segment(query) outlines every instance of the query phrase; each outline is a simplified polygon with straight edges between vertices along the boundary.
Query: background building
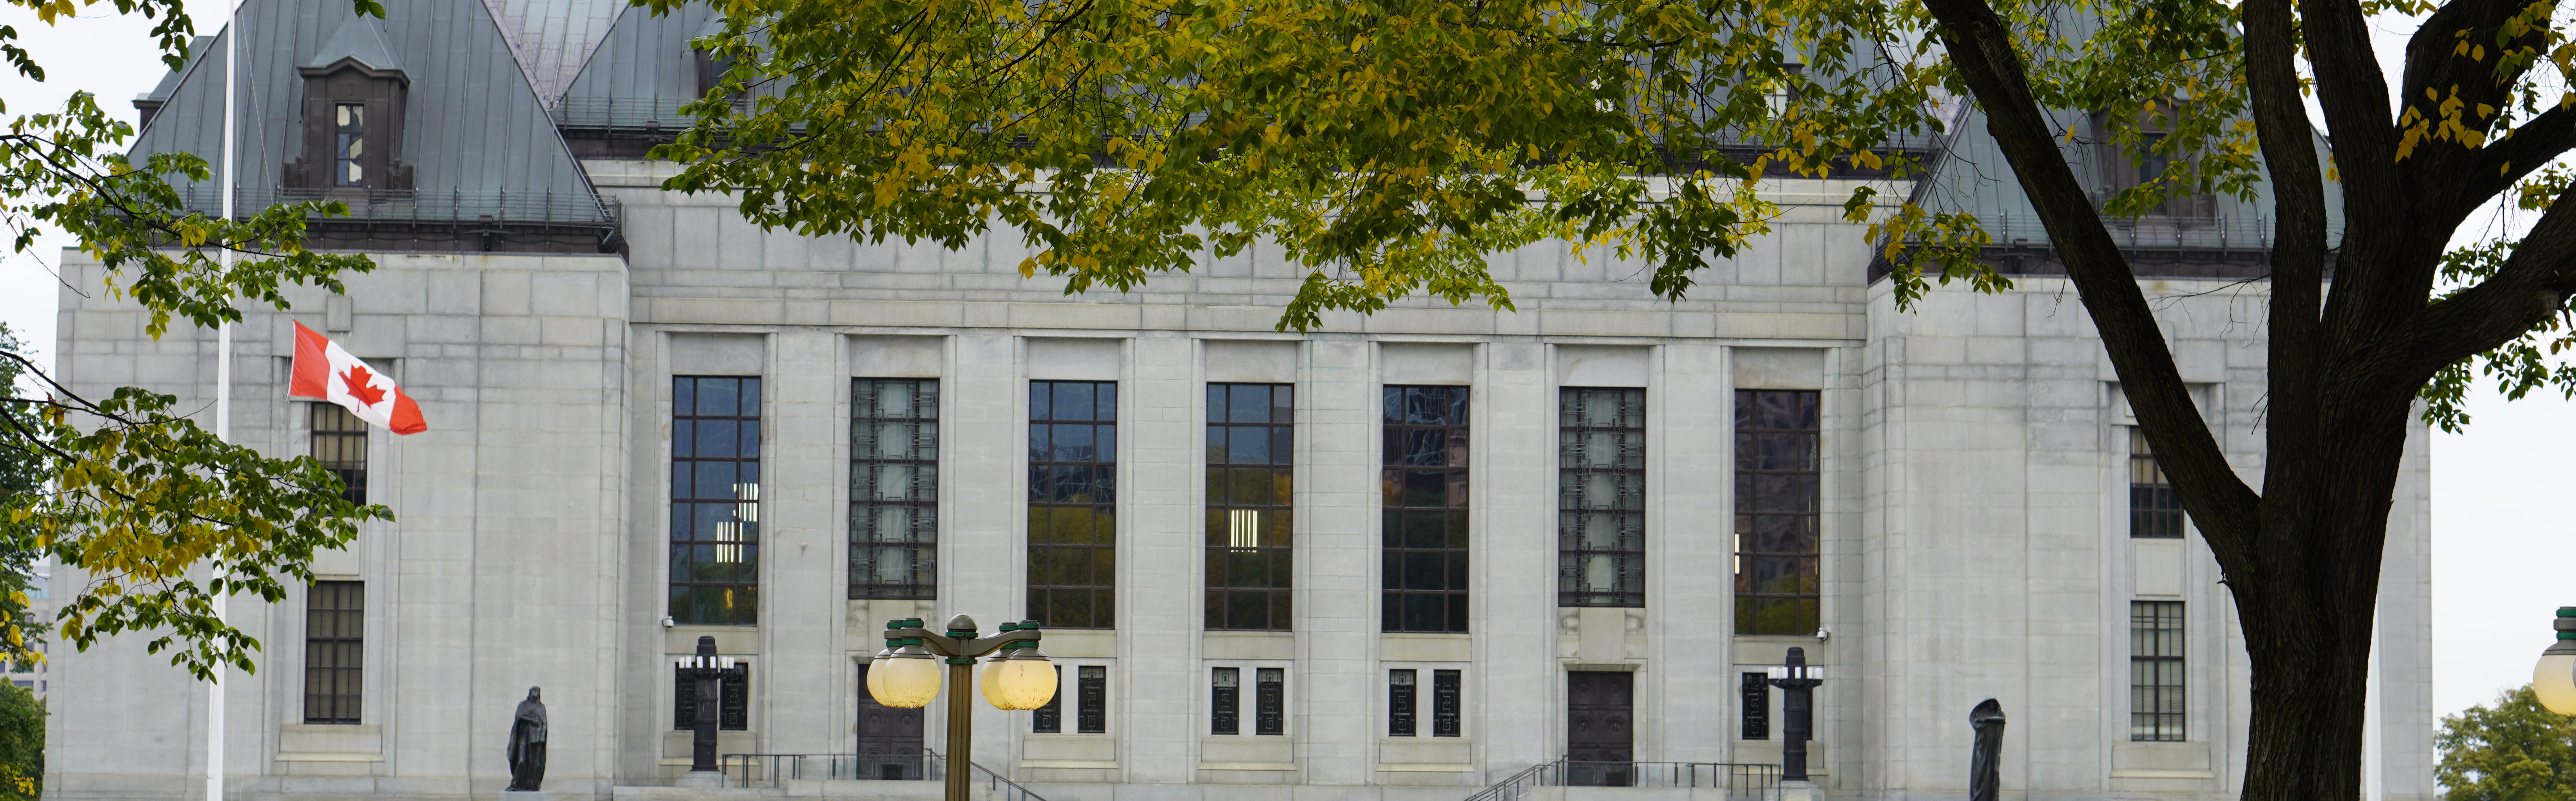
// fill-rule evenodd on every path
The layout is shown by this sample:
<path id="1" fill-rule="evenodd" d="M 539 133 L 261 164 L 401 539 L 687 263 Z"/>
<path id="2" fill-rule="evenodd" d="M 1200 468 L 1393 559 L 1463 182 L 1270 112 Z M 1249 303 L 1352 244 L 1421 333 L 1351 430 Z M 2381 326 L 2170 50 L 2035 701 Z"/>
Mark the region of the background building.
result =
<path id="1" fill-rule="evenodd" d="M 2024 798 L 2221 798 L 2239 786 L 2247 709 L 2244 655 L 2217 572 L 2144 449 L 2090 324 L 1977 120 L 1915 148 L 1943 159 L 1933 178 L 1889 192 L 1990 219 L 2011 292 L 1940 291 L 1905 313 L 1839 203 L 1862 175 L 1774 180 L 1787 214 L 1738 257 L 1712 261 L 1687 302 L 1653 298 L 1637 265 L 1553 243 L 1494 258 L 1518 313 L 1415 301 L 1301 337 L 1271 330 L 1303 273 L 1260 249 L 1122 294 L 1063 295 L 1060 281 L 1020 278 L 1017 237 L 989 236 L 962 250 L 762 232 L 722 198 L 660 191 L 674 166 L 641 158 L 707 81 L 687 43 L 712 17 L 566 0 L 394 0 L 380 22 L 322 0 L 253 0 L 244 7 L 241 199 L 344 198 L 356 216 L 316 228 L 322 241 L 377 257 L 341 296 L 301 289 L 292 313 L 251 312 L 237 331 L 236 437 L 273 454 L 314 454 L 399 516 L 315 564 L 320 581 L 278 605 L 235 603 L 232 617 L 267 644 L 261 672 L 229 681 L 227 773 L 245 797 L 490 798 L 504 786 L 510 711 L 533 684 L 552 710 L 549 792 L 575 798 L 668 783 L 689 761 L 671 661 L 705 635 L 749 668 L 726 685 L 723 753 L 902 753 L 942 741 L 941 720 L 874 707 L 859 684 L 884 619 L 1043 619 L 1066 689 L 1050 710 L 976 713 L 977 762 L 1051 797 L 1454 799 L 1548 761 L 1777 763 L 1776 694 L 1748 681 L 1798 645 L 1827 670 L 1813 749 L 1820 780 L 1837 799 L 1964 797 L 1970 705 L 1995 696 L 2011 716 L 2004 786 Z M 2243 470 L 2260 468 L 2266 206 L 2213 197 L 2121 224 L 2204 415 Z M 205 687 L 127 637 L 56 657 L 47 792 L 65 798 L 188 797 L 204 769 Z M 2374 800 L 2432 796 L 2425 460 L 2419 443 L 2396 501 L 2379 616 L 2367 783 Z M 215 389 L 212 331 L 145 337 L 135 307 L 65 290 L 58 350 L 63 379 L 86 392 L 129 383 L 202 401 Z M 328 334 L 403 382 L 432 428 L 399 439 L 285 394 L 291 319 Z M 148 96 L 141 152 L 217 152 L 223 76 L 219 36 Z M 2079 151 L 2106 192 L 2143 166 Z M 66 286 L 96 286 L 100 267 L 68 254 Z"/>

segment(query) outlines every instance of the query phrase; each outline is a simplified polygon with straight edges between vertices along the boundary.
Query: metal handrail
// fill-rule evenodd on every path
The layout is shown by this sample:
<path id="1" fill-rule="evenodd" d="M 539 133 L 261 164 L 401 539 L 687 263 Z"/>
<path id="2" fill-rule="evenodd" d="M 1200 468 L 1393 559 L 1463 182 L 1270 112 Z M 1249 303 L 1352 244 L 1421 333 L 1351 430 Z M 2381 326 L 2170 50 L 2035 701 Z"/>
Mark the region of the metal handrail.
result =
<path id="1" fill-rule="evenodd" d="M 924 754 L 911 756 L 895 756 L 840 754 L 725 754 L 720 756 L 720 769 L 728 787 L 779 787 L 781 782 L 791 780 L 888 780 L 923 781 L 945 779 L 945 757 L 926 749 Z M 893 768 L 894 776 L 888 776 L 886 768 Z"/>
<path id="2" fill-rule="evenodd" d="M 1770 764 L 1687 762 L 1636 762 L 1559 760 L 1531 766 L 1468 797 L 1467 801 L 1516 801 L 1539 787 L 1594 786 L 1639 787 L 1724 788 L 1728 798 L 1764 798 L 1779 785 L 1780 765 Z"/>
<path id="3" fill-rule="evenodd" d="M 999 801 L 1047 801 L 1043 797 L 981 765 L 970 762 L 970 766 L 978 780 L 986 782 L 988 794 L 999 794 Z"/>
<path id="4" fill-rule="evenodd" d="M 619 221 L 621 206 L 616 200 L 589 192 L 533 192 L 438 190 L 320 189 L 273 187 L 240 187 L 234 191 L 236 208 L 249 213 L 283 203 L 338 200 L 349 205 L 347 216 L 318 218 L 336 221 L 520 224 L 545 224 L 614 227 Z M 211 215 L 220 213 L 222 194 L 212 186 L 192 183 L 178 187 L 183 209 Z"/>

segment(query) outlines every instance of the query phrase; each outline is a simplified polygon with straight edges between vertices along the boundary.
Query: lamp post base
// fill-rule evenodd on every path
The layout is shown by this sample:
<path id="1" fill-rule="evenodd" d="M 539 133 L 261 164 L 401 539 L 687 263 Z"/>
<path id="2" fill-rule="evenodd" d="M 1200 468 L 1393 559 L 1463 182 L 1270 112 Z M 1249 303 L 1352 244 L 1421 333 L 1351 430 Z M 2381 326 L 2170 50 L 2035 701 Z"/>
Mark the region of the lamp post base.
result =
<path id="1" fill-rule="evenodd" d="M 720 771 L 700 771 L 694 770 L 685 773 L 675 781 L 673 786 L 687 788 L 720 788 L 724 786 L 725 780 L 724 774 Z"/>
<path id="2" fill-rule="evenodd" d="M 1825 801 L 1825 794 L 1814 781 L 1793 781 L 1783 780 L 1779 785 L 1776 801 Z"/>
<path id="3" fill-rule="evenodd" d="M 505 790 L 500 795 L 501 801 L 550 801 L 550 795 L 544 791 Z"/>

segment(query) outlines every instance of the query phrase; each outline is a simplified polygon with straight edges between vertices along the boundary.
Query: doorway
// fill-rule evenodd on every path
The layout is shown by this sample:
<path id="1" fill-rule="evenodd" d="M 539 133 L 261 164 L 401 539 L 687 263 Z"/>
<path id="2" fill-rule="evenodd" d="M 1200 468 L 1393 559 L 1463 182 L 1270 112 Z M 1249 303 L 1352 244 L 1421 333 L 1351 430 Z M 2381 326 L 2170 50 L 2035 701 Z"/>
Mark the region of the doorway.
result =
<path id="1" fill-rule="evenodd" d="M 1566 784 L 1570 786 L 1630 786 L 1634 783 L 1633 746 L 1633 673 L 1616 671 L 1568 671 Z"/>
<path id="2" fill-rule="evenodd" d="M 862 663 L 858 668 L 859 687 L 856 728 L 856 765 L 854 779 L 921 780 L 925 777 L 923 708 L 891 708 L 880 704 L 865 690 L 868 666 Z"/>

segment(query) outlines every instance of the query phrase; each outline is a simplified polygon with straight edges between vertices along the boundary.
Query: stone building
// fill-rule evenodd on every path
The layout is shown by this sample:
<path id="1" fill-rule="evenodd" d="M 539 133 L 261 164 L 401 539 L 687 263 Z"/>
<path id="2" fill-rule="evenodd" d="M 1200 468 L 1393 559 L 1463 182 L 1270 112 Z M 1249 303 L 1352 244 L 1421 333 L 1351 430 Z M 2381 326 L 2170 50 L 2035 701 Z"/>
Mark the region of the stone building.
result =
<path id="1" fill-rule="evenodd" d="M 2240 785 L 2248 703 L 2244 655 L 2216 569 L 2144 450 L 2089 321 L 1976 119 L 1917 147 L 1942 167 L 1914 185 L 1865 176 L 1774 179 L 1787 208 L 1772 233 L 1705 269 L 1687 301 L 1657 300 L 1637 264 L 1555 243 L 1494 258 L 1519 312 L 1418 301 L 1295 336 L 1272 326 L 1303 274 L 1258 249 L 1119 295 L 1018 276 L 1018 237 L 988 236 L 961 250 L 761 231 L 722 198 L 661 191 L 674 166 L 642 158 L 707 78 L 688 42 L 712 17 L 702 5 L 667 16 L 583 0 L 391 0 L 381 21 L 324 0 L 251 0 L 244 6 L 240 197 L 349 199 L 355 216 L 318 225 L 318 240 L 377 258 L 340 296 L 299 289 L 292 312 L 251 311 L 237 330 L 233 432 L 272 455 L 314 454 L 399 517 L 316 562 L 319 582 L 276 605 L 235 601 L 232 619 L 265 642 L 260 671 L 228 680 L 225 773 L 239 798 L 495 798 L 514 703 L 540 685 L 553 717 L 548 791 L 559 799 L 647 796 L 689 763 L 672 662 L 706 635 L 745 667 L 725 683 L 724 754 L 917 754 L 944 741 L 943 719 L 875 708 L 860 685 L 882 621 L 899 617 L 1043 620 L 1065 691 L 1044 711 L 976 710 L 974 762 L 1048 799 L 1461 799 L 1534 766 L 1570 759 L 1645 773 L 1779 762 L 1778 694 L 1748 682 L 1797 646 L 1825 670 L 1812 752 L 1818 780 L 1835 799 L 1963 798 L 1972 704 L 1997 697 L 2011 717 L 2003 777 L 2008 798 L 2221 799 Z M 2266 204 L 2215 197 L 2119 224 L 2208 420 L 2242 470 L 2260 468 Z M 54 657 L 47 794 L 64 798 L 187 798 L 203 787 L 207 689 L 129 636 Z M 2366 785 L 2373 800 L 2431 798 L 2426 460 L 2419 439 L 2395 503 L 2378 625 Z M 1987 218 L 2014 289 L 1986 295 L 1946 287 L 1904 312 L 1839 201 L 1859 181 Z M 100 267 L 66 256 L 58 365 L 83 392 L 136 384 L 211 408 L 214 332 L 143 336 L 143 313 L 95 293 Z M 398 377 L 431 428 L 402 438 L 285 394 L 293 319 Z M 224 65 L 216 36 L 145 97 L 141 152 L 217 152 Z M 761 792 L 928 798 L 930 782 L 859 781 L 821 759 L 820 777 Z M 2147 167 L 2077 150 L 2106 190 Z"/>

